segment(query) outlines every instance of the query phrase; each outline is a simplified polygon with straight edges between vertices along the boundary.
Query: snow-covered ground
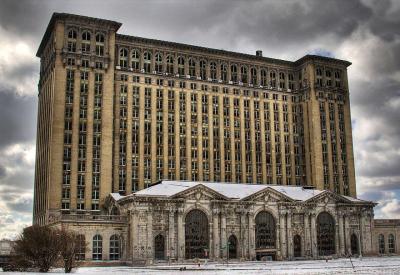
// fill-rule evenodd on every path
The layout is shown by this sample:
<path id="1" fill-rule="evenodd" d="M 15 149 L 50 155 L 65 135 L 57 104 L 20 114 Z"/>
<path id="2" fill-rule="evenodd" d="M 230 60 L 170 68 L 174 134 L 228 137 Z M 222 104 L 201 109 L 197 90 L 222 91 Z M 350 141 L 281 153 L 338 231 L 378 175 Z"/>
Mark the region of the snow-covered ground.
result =
<path id="1" fill-rule="evenodd" d="M 114 275 L 123 274 L 161 274 L 170 275 L 181 274 L 185 275 L 190 274 L 216 274 L 220 275 L 244 274 L 248 275 L 257 274 L 266 274 L 270 275 L 275 274 L 335 274 L 400 274 L 400 257 L 380 257 L 372 258 L 368 257 L 359 259 L 352 259 L 352 263 L 347 259 L 339 259 L 326 261 L 320 260 L 269 262 L 239 262 L 226 264 L 216 263 L 201 264 L 200 267 L 192 264 L 180 265 L 176 264 L 172 265 L 162 265 L 160 264 L 149 267 L 138 268 L 128 267 L 82 267 L 72 272 L 75 274 L 92 274 L 101 275 L 110 274 Z M 61 274 L 63 270 L 54 270 L 50 273 L 56 273 Z M 22 274 L 14 272 L 5 272 L 1 274 Z M 180 268 L 186 266 L 186 271 L 179 271 Z M 44 274 L 42 273 L 24 273 L 27 274 Z"/>

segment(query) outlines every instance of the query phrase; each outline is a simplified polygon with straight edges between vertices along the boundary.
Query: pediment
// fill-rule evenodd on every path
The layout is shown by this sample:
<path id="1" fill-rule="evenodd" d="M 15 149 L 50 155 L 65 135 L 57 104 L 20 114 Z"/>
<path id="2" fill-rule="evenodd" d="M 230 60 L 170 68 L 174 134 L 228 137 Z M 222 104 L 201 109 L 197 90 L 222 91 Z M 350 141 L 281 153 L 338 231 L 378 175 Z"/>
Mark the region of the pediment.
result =
<path id="1" fill-rule="evenodd" d="M 271 188 L 267 187 L 266 188 L 259 191 L 242 199 L 244 201 L 251 201 L 268 203 L 269 202 L 288 202 L 293 201 L 292 199 L 285 195 Z"/>
<path id="2" fill-rule="evenodd" d="M 349 201 L 341 196 L 334 193 L 334 192 L 327 190 L 325 190 L 325 191 L 309 199 L 307 202 L 311 202 L 319 204 L 326 204 L 324 205 L 331 204 L 335 204 L 341 202 L 343 202 L 348 203 Z"/>
<path id="3" fill-rule="evenodd" d="M 203 200 L 227 200 L 228 198 L 210 188 L 200 184 L 197 185 L 192 187 L 176 194 L 171 198 L 180 198 L 188 200 L 194 200 L 198 201 Z"/>

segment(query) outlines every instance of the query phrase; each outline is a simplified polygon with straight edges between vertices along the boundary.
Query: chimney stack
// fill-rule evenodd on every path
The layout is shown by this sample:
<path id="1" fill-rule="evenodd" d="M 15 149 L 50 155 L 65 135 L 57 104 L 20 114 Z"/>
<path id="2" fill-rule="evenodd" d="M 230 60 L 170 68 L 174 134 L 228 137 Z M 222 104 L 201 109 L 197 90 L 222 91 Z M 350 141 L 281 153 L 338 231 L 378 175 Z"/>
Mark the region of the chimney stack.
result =
<path id="1" fill-rule="evenodd" d="M 262 50 L 257 50 L 256 52 L 256 56 L 261 57 L 262 57 Z"/>

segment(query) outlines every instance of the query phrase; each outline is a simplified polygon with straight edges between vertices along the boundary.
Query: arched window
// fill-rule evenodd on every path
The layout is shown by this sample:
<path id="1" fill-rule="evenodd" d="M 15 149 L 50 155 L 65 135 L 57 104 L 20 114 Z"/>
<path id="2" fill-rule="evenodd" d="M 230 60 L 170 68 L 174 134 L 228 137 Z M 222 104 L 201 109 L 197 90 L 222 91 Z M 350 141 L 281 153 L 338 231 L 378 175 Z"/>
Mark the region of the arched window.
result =
<path id="1" fill-rule="evenodd" d="M 255 68 L 251 68 L 250 74 L 251 72 L 251 84 L 256 85 L 257 85 L 257 69 Z"/>
<path id="2" fill-rule="evenodd" d="M 231 68 L 231 81 L 235 83 L 238 81 L 237 70 L 237 66 L 233 64 L 230 68 Z"/>
<path id="3" fill-rule="evenodd" d="M 110 239 L 109 256 L 110 260 L 119 260 L 120 258 L 121 245 L 119 236 L 115 234 L 110 237 Z"/>
<path id="4" fill-rule="evenodd" d="M 128 58 L 128 53 L 127 49 L 123 48 L 121 50 L 120 48 L 119 55 L 119 66 L 122 68 L 127 68 Z"/>
<path id="5" fill-rule="evenodd" d="M 395 239 L 393 234 L 389 234 L 388 239 L 388 252 L 392 254 L 395 253 Z"/>
<path id="6" fill-rule="evenodd" d="M 77 32 L 76 31 L 72 29 L 72 31 L 71 29 L 68 33 L 68 39 L 76 39 L 77 37 Z"/>
<path id="7" fill-rule="evenodd" d="M 206 61 L 202 60 L 200 62 L 200 76 L 202 80 L 206 80 L 206 71 L 207 65 Z"/>
<path id="8" fill-rule="evenodd" d="M 75 250 L 75 259 L 78 260 L 85 260 L 85 255 L 86 247 L 85 236 L 81 234 L 77 236 Z"/>
<path id="9" fill-rule="evenodd" d="M 241 68 L 241 82 L 244 83 L 248 83 L 248 74 L 247 67 L 243 66 Z"/>
<path id="10" fill-rule="evenodd" d="M 84 31 L 81 36 L 82 40 L 81 45 L 82 53 L 89 53 L 90 51 L 90 39 L 91 37 L 90 32 L 86 31 Z"/>
<path id="11" fill-rule="evenodd" d="M 237 257 L 237 243 L 238 243 L 237 239 L 235 235 L 231 235 L 228 239 L 228 258 L 231 259 L 236 259 Z"/>
<path id="12" fill-rule="evenodd" d="M 184 57 L 180 57 L 182 56 L 178 57 L 178 73 L 180 76 L 184 76 L 185 74 L 185 61 Z"/>
<path id="13" fill-rule="evenodd" d="M 210 62 L 210 78 L 213 80 L 217 79 L 217 66 L 215 62 Z"/>
<path id="14" fill-rule="evenodd" d="M 385 241 L 383 233 L 382 235 L 381 233 L 378 237 L 379 253 L 381 254 L 385 254 Z"/>
<path id="15" fill-rule="evenodd" d="M 133 69 L 134 70 L 140 70 L 140 54 L 138 50 L 132 50 L 131 55 L 131 66 Z"/>
<path id="16" fill-rule="evenodd" d="M 261 69 L 261 86 L 266 87 L 267 85 L 267 71 L 265 69 Z"/>
<path id="17" fill-rule="evenodd" d="M 332 82 L 331 75 L 332 75 L 330 70 L 326 70 L 325 72 L 326 80 L 326 86 L 330 87 L 331 85 L 332 87 Z"/>
<path id="18" fill-rule="evenodd" d="M 284 89 L 285 89 L 285 79 L 286 81 L 285 73 L 281 72 L 279 74 L 279 88 Z"/>
<path id="19" fill-rule="evenodd" d="M 146 51 L 145 53 L 144 51 L 144 70 L 146 73 L 150 73 L 151 71 L 151 60 L 152 56 L 151 53 Z"/>
<path id="20" fill-rule="evenodd" d="M 276 88 L 276 75 L 275 71 L 271 71 L 270 74 L 270 87 L 272 88 Z"/>
<path id="21" fill-rule="evenodd" d="M 195 77 L 196 76 L 195 67 L 196 63 L 194 59 L 192 58 L 190 58 L 189 61 L 189 74 L 191 77 Z"/>
<path id="22" fill-rule="evenodd" d="M 221 80 L 224 82 L 228 81 L 227 80 L 227 65 L 225 64 L 221 64 Z"/>
<path id="23" fill-rule="evenodd" d="M 155 259 L 159 260 L 163 260 L 165 257 L 165 239 L 163 235 L 161 234 L 160 234 L 156 236 L 154 242 L 155 255 Z"/>
<path id="24" fill-rule="evenodd" d="M 276 231 L 275 220 L 273 216 L 269 212 L 263 211 L 259 213 L 258 213 L 255 219 L 255 233 L 256 249 L 260 249 L 275 248 L 276 244 Z"/>
<path id="25" fill-rule="evenodd" d="M 335 254 L 335 223 L 333 217 L 328 213 L 326 212 L 322 212 L 324 213 L 319 214 L 317 220 L 317 242 L 319 255 L 322 256 L 330 255 Z"/>
<path id="26" fill-rule="evenodd" d="M 97 33 L 96 36 L 96 55 L 100 56 L 104 56 L 104 45 L 105 39 L 103 34 L 101 33 Z"/>
<path id="27" fill-rule="evenodd" d="M 294 90 L 295 88 L 294 78 L 294 74 L 293 73 L 289 73 L 288 75 L 289 87 L 287 87 L 291 90 Z"/>
<path id="28" fill-rule="evenodd" d="M 163 68 L 162 61 L 163 63 L 162 55 L 159 53 L 157 53 L 155 59 L 155 71 L 159 73 L 162 73 L 163 72 Z"/>
<path id="29" fill-rule="evenodd" d="M 96 235 L 93 237 L 92 254 L 92 259 L 95 260 L 102 260 L 102 236 L 100 235 Z"/>
<path id="30" fill-rule="evenodd" d="M 70 52 L 76 52 L 76 44 L 77 32 L 75 30 L 71 29 L 68 33 L 67 50 Z"/>
<path id="31" fill-rule="evenodd" d="M 185 222 L 185 253 L 186 259 L 203 258 L 207 258 L 206 253 L 209 248 L 209 228 L 208 219 L 205 213 L 197 209 L 191 211 L 186 215 Z"/>
<path id="32" fill-rule="evenodd" d="M 173 74 L 174 72 L 174 57 L 172 55 L 168 55 L 166 60 L 167 62 L 167 73 L 169 74 Z"/>

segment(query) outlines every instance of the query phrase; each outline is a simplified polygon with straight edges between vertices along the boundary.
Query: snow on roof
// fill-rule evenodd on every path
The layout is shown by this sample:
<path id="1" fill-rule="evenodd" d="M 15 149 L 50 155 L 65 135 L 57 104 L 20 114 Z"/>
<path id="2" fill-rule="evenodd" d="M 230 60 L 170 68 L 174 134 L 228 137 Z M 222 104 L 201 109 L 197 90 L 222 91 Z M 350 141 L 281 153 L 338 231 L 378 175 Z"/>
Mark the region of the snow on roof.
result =
<path id="1" fill-rule="evenodd" d="M 155 196 L 170 197 L 195 186 L 199 185 L 203 185 L 228 198 L 240 200 L 267 188 L 271 188 L 295 200 L 304 201 L 323 192 L 322 190 L 306 189 L 300 186 L 287 186 L 273 185 L 251 184 L 225 183 L 215 182 L 202 182 L 180 181 L 162 181 L 161 183 L 139 191 L 133 194 L 136 196 Z"/>
<path id="2" fill-rule="evenodd" d="M 123 196 L 118 193 L 112 193 L 110 194 L 112 198 L 116 201 L 117 201 L 122 198 L 125 196 Z"/>

